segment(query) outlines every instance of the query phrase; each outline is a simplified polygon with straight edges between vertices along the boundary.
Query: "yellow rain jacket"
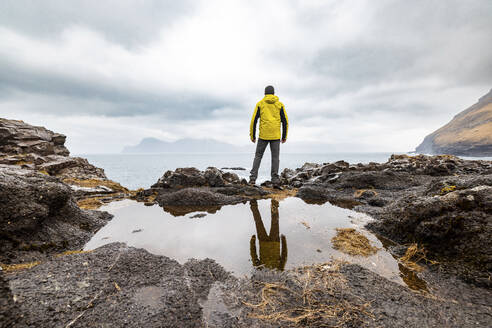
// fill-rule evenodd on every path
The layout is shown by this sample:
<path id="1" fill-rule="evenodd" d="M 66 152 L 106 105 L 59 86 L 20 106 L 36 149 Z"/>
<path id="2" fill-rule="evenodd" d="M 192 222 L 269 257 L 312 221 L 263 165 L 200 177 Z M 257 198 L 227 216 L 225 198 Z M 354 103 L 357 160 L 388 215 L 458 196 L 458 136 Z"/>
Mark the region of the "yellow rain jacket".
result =
<path id="1" fill-rule="evenodd" d="M 280 139 L 287 140 L 288 124 L 288 118 L 283 103 L 280 102 L 278 97 L 271 94 L 266 94 L 262 100 L 257 103 L 253 114 L 250 126 L 250 137 L 253 142 L 256 138 L 256 127 L 258 119 L 260 120 L 259 134 L 259 138 L 265 140 L 278 140 Z M 280 129 L 281 125 L 282 127 L 282 135 Z"/>

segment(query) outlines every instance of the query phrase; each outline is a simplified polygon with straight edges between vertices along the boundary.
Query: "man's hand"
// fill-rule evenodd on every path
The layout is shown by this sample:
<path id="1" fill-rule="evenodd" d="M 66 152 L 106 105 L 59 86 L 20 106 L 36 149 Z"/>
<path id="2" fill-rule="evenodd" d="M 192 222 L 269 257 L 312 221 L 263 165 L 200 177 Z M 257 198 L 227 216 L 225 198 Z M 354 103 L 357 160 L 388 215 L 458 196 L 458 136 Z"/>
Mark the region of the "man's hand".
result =
<path id="1" fill-rule="evenodd" d="M 286 139 L 282 139 L 282 141 L 280 142 L 285 143 L 286 141 Z"/>
<path id="2" fill-rule="evenodd" d="M 256 139 L 251 139 L 251 140 L 254 144 L 256 141 Z"/>

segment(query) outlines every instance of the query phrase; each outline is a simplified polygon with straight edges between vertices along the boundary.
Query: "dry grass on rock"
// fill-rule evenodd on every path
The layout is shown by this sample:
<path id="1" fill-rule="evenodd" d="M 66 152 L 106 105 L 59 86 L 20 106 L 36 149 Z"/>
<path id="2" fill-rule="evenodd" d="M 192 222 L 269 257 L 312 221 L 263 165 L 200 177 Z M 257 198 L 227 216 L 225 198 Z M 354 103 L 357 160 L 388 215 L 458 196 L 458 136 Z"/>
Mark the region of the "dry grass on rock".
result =
<path id="1" fill-rule="evenodd" d="M 281 281 L 273 282 L 256 282 L 262 285 L 255 298 L 257 302 L 242 302 L 250 310 L 249 317 L 286 327 L 296 327 L 300 326 L 319 327 L 362 326 L 364 321 L 368 319 L 372 320 L 373 316 L 370 311 L 370 304 L 366 303 L 349 293 L 345 277 L 339 271 L 341 261 L 299 268 L 292 272 L 292 282 Z"/>
<path id="2" fill-rule="evenodd" d="M 4 272 L 9 273 L 23 270 L 30 269 L 40 264 L 42 262 L 38 261 L 33 261 L 35 262 L 31 262 L 16 264 L 0 264 L 0 266 Z"/>
<path id="3" fill-rule="evenodd" d="M 455 191 L 457 187 L 453 185 L 449 186 L 448 185 L 444 186 L 440 191 L 440 194 L 443 195 L 444 195 L 451 192 Z"/>
<path id="4" fill-rule="evenodd" d="M 40 262 L 42 261 L 35 261 L 31 262 L 22 263 L 14 264 L 6 264 L 0 263 L 0 266 L 2 270 L 6 273 L 14 273 L 16 272 L 30 269 L 42 263 Z M 57 257 L 69 255 L 82 254 L 92 252 L 92 250 L 85 251 L 83 250 L 70 250 L 59 254 L 54 255 Z"/>
<path id="5" fill-rule="evenodd" d="M 409 269 L 416 272 L 420 272 L 424 269 L 417 263 L 424 261 L 430 264 L 436 264 L 439 262 L 430 260 L 427 257 L 427 251 L 421 246 L 413 242 L 407 249 L 404 256 L 400 258 L 400 263 Z"/>
<path id="6" fill-rule="evenodd" d="M 86 250 L 88 251 L 80 250 L 71 250 L 55 255 L 58 257 L 62 256 L 69 255 L 83 254 L 92 252 L 92 250 Z"/>
<path id="7" fill-rule="evenodd" d="M 358 198 L 369 197 L 377 196 L 378 194 L 375 190 L 369 189 L 359 189 L 354 192 L 354 198 Z"/>
<path id="8" fill-rule="evenodd" d="M 107 197 L 90 197 L 92 198 L 88 198 L 82 199 L 78 201 L 77 202 L 78 207 L 82 209 L 88 209 L 92 210 L 97 209 L 103 205 L 104 205 L 104 203 L 101 199 Z"/>
<path id="9" fill-rule="evenodd" d="M 379 249 L 371 244 L 367 237 L 353 228 L 336 228 L 337 234 L 332 239 L 333 247 L 338 250 L 345 253 L 354 256 L 358 255 L 367 256 L 375 254 Z"/>

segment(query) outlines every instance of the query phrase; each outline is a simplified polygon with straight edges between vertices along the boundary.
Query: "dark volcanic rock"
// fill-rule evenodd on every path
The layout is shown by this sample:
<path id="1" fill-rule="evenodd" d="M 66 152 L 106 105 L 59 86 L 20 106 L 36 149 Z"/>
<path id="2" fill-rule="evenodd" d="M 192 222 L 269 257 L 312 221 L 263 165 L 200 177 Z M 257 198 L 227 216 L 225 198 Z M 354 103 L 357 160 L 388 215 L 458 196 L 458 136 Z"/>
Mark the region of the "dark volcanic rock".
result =
<path id="1" fill-rule="evenodd" d="M 198 187 L 206 185 L 207 181 L 203 175 L 203 172 L 195 168 L 191 167 L 192 168 L 179 168 L 174 171 L 168 171 L 160 178 L 156 184 L 152 185 L 152 188 L 179 188 L 194 187 Z"/>
<path id="2" fill-rule="evenodd" d="M 211 286 L 214 282 L 226 279 L 229 275 L 212 260 L 192 261 L 183 265 L 169 258 L 150 254 L 144 250 L 132 248 L 122 244 L 109 244 L 89 253 L 61 256 L 41 264 L 28 271 L 18 273 L 10 277 L 10 286 L 13 293 L 29 327 L 118 327 L 200 327 L 202 323 L 202 312 L 198 299 L 206 297 Z"/>
<path id="3" fill-rule="evenodd" d="M 315 267 L 306 267 L 281 273 L 258 270 L 250 280 L 235 281 L 230 279 L 218 284 L 219 288 L 212 294 L 214 303 L 222 306 L 212 315 L 204 316 L 206 327 L 387 327 L 465 327 L 488 326 L 490 306 L 487 302 L 492 295 L 490 291 L 478 288 L 469 292 L 465 290 L 457 297 L 435 297 L 431 295 L 416 293 L 405 287 L 389 281 L 374 273 L 358 265 L 344 264 L 336 271 L 329 264 Z M 293 320 L 281 319 L 288 317 L 299 319 L 300 325 Z"/>
<path id="4" fill-rule="evenodd" d="M 457 185 L 448 185 L 442 186 L 440 192 L 429 186 L 421 195 L 410 195 L 390 204 L 376 216 L 381 219 L 370 223 L 369 228 L 402 243 L 416 242 L 425 246 L 434 257 L 442 257 L 451 262 L 460 275 L 466 279 L 476 283 L 492 286 L 489 278 L 492 270 L 492 176 L 482 176 L 484 177 L 458 178 Z"/>
<path id="5" fill-rule="evenodd" d="M 0 269 L 0 328 L 15 327 L 21 325 L 21 316 L 19 312 L 18 308 L 13 299 L 8 282 L 4 278 L 2 271 Z"/>
<path id="6" fill-rule="evenodd" d="M 329 199 L 329 195 L 330 189 L 327 188 L 323 186 L 317 185 L 305 185 L 300 188 L 299 188 L 298 192 L 296 196 L 304 200 L 315 200 L 326 201 Z"/>
<path id="7" fill-rule="evenodd" d="M 309 203 L 329 202 L 334 205 L 367 213 L 379 219 L 370 224 L 369 228 L 388 238 L 400 243 L 411 243 L 416 242 L 427 249 L 429 256 L 439 259 L 440 267 L 474 283 L 490 285 L 489 277 L 492 270 L 492 211 L 489 207 L 492 182 L 492 161 L 464 160 L 450 155 L 432 156 L 424 156 L 392 155 L 386 163 L 379 164 L 375 163 L 350 165 L 339 162 L 321 165 L 307 164 L 296 170 L 284 170 L 282 177 L 283 182 L 299 189 L 297 196 Z"/>
<path id="8" fill-rule="evenodd" d="M 490 321 L 490 290 L 476 289 L 470 294 L 466 290 L 459 294 L 457 289 L 443 297 L 435 297 L 413 292 L 357 265 L 341 264 L 339 268 L 331 263 L 281 272 L 266 270 L 256 271 L 251 278 L 235 278 L 212 260 L 191 260 L 183 265 L 167 257 L 150 254 L 146 250 L 132 248 L 120 243 L 112 243 L 99 248 L 92 252 L 56 257 L 29 270 L 8 275 L 10 291 L 5 287 L 3 295 L 13 294 L 18 310 L 8 314 L 10 319 L 22 318 L 29 327 L 212 327 L 295 327 L 297 323 L 268 317 L 256 318 L 257 310 L 266 307 L 268 315 L 275 312 L 293 316 L 307 315 L 302 326 L 315 327 L 328 326 L 355 327 L 486 327 Z M 320 310 L 316 316 L 302 309 Z M 262 303 L 261 294 L 269 298 L 267 303 Z M 265 294 L 261 292 L 264 286 L 269 286 Z"/>
<path id="9" fill-rule="evenodd" d="M 220 205 L 235 204 L 246 200 L 246 197 L 236 196 L 229 196 L 206 189 L 196 188 L 186 188 L 181 190 L 169 192 L 163 192 L 158 195 L 156 199 L 160 206 L 203 206 Z"/>
<path id="10" fill-rule="evenodd" d="M 264 189 L 259 187 L 246 185 L 236 184 L 230 184 L 223 187 L 217 188 L 213 188 L 213 192 L 220 193 L 225 195 L 234 196 L 253 196 L 262 197 L 270 194 L 270 192 Z"/>
<path id="11" fill-rule="evenodd" d="M 106 177 L 103 169 L 94 166 L 85 159 L 78 157 L 68 157 L 51 155 L 45 158 L 49 161 L 47 162 L 36 166 L 37 169 L 45 171 L 51 175 L 55 176 L 59 176 L 63 178 L 106 179 Z"/>
<path id="12" fill-rule="evenodd" d="M 387 281 L 376 274 L 357 265 L 350 264 L 342 267 L 340 271 L 347 280 L 347 289 L 362 299 L 370 302 L 370 308 L 375 320 L 369 324 L 379 327 L 466 327 L 487 326 L 490 321 L 489 311 L 491 307 L 482 301 L 472 304 L 463 298 L 468 292 L 464 292 L 456 299 L 433 298 L 418 294 L 400 285 Z M 479 289 L 478 293 L 484 300 L 492 296 L 489 291 Z"/>
<path id="13" fill-rule="evenodd" d="M 179 189 L 183 188 L 208 186 L 211 187 L 221 187 L 229 183 L 239 183 L 239 178 L 236 174 L 228 172 L 224 172 L 214 167 L 208 167 L 205 171 L 201 171 L 193 167 L 187 168 L 178 168 L 174 171 L 168 171 L 151 187 L 156 189 L 161 188 Z"/>
<path id="14" fill-rule="evenodd" d="M 229 183 L 240 183 L 240 180 L 238 175 L 234 173 L 228 172 L 224 172 L 222 175 L 223 180 Z"/>
<path id="15" fill-rule="evenodd" d="M 223 180 L 222 172 L 216 168 L 212 167 L 208 167 L 204 174 L 204 177 L 210 187 L 221 187 L 225 185 L 224 178 Z"/>
<path id="16" fill-rule="evenodd" d="M 406 172 L 397 173 L 390 171 L 373 171 L 371 172 L 350 172 L 350 174 L 344 174 L 336 181 L 332 183 L 332 188 L 338 188 L 373 189 L 393 190 L 405 189 L 415 185 L 419 185 L 413 176 Z"/>
<path id="17" fill-rule="evenodd" d="M 69 151 L 64 145 L 66 137 L 63 135 L 53 132 L 42 127 L 33 126 L 23 122 L 23 121 L 11 120 L 0 118 L 0 152 L 11 154 L 23 154 L 32 153 L 45 156 L 48 155 L 56 155 L 69 156 Z"/>
<path id="18" fill-rule="evenodd" d="M 271 193 L 261 188 L 243 184 L 235 173 L 224 172 L 214 167 L 209 167 L 205 171 L 201 171 L 195 168 L 179 168 L 174 171 L 168 171 L 148 190 L 137 193 L 137 197 L 146 194 L 157 194 L 156 200 L 159 205 L 164 207 L 175 215 L 181 215 L 191 212 L 187 209 L 179 209 L 178 207 L 194 207 L 207 211 L 207 207 L 234 204 L 247 200 L 247 197 L 261 197 Z"/>
<path id="19" fill-rule="evenodd" d="M 11 120 L 0 118 L 0 164 L 15 165 L 28 169 L 36 170 L 64 178 L 93 179 L 107 179 L 103 170 L 92 165 L 85 159 L 77 157 L 69 157 L 69 151 L 64 145 L 66 138 L 65 136 L 48 130 L 43 127 L 38 127 L 30 125 L 21 121 Z"/>
<path id="20" fill-rule="evenodd" d="M 56 177 L 60 180 L 72 186 L 77 192 L 76 196 L 78 200 L 104 195 L 106 202 L 110 200 L 133 196 L 129 190 L 114 182 L 107 179 L 103 169 L 96 167 L 83 158 L 77 157 L 69 157 L 69 151 L 64 147 L 65 136 L 54 133 L 44 128 L 32 126 L 21 121 L 9 120 L 0 118 L 0 165 L 5 164 L 13 167 L 13 169 L 20 168 Z"/>
<path id="21" fill-rule="evenodd" d="M 78 208 L 74 201 L 70 187 L 55 178 L 31 171 L 12 167 L 0 166 L 0 233 L 2 237 L 0 244 L 0 262 L 17 262 L 37 258 L 43 253 L 61 252 L 67 249 L 75 249 L 83 247 L 84 243 L 88 241 L 92 234 L 104 225 L 110 217 L 106 212 L 85 211 Z"/>

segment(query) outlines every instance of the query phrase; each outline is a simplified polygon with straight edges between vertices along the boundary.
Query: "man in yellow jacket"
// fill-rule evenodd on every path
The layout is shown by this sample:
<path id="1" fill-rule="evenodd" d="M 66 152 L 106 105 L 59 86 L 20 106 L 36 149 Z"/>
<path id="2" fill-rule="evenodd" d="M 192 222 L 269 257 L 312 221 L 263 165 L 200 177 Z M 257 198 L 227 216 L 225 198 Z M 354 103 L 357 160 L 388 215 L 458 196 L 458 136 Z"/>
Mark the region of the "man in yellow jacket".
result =
<path id="1" fill-rule="evenodd" d="M 250 139 L 254 144 L 256 141 L 256 128 L 258 120 L 260 121 L 259 130 L 259 137 L 252 169 L 250 173 L 250 184 L 255 184 L 261 160 L 267 145 L 270 144 L 271 156 L 271 182 L 276 187 L 280 187 L 280 179 L 278 174 L 279 166 L 279 160 L 280 142 L 285 143 L 287 139 L 288 125 L 288 119 L 285 107 L 274 94 L 274 86 L 266 86 L 264 98 L 257 103 L 253 114 L 250 126 Z M 282 126 L 282 135 L 281 133 Z"/>

